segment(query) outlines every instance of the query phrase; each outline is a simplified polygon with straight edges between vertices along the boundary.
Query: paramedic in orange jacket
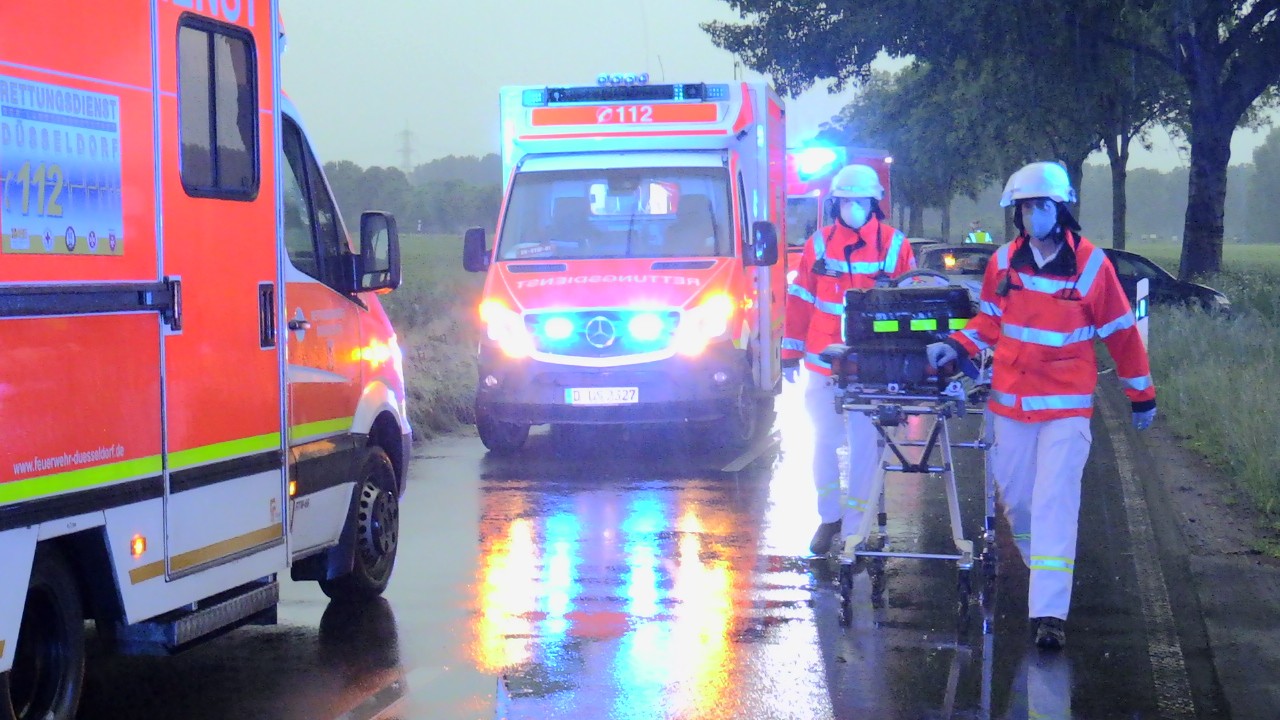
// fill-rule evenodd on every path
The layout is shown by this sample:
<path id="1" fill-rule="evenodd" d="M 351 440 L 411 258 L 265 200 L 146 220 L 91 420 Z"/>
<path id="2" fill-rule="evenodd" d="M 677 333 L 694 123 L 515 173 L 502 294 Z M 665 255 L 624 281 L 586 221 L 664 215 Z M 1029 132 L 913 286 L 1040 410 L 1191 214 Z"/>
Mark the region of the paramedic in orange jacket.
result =
<path id="1" fill-rule="evenodd" d="M 801 360 L 808 371 L 805 390 L 806 406 L 814 427 L 813 472 L 820 522 L 809 546 L 813 555 L 826 555 L 843 526 L 846 535 L 856 532 L 869 503 L 876 472 L 880 472 L 881 441 L 867 414 L 836 412 L 835 388 L 829 364 L 818 356 L 829 344 L 841 342 L 845 290 L 872 288 L 916 267 L 912 249 L 901 232 L 884 223 L 879 204 L 884 191 L 874 168 L 856 163 L 840 170 L 832 181 L 830 196 L 839 207 L 835 223 L 817 230 L 805 243 L 795 279 L 788 289 L 784 338 L 781 346 L 782 370 L 789 383 L 796 380 Z M 850 449 L 848 491 L 843 499 L 837 449 L 847 442 Z"/>
<path id="2" fill-rule="evenodd" d="M 995 442 L 992 457 L 995 479 L 1017 546 L 1030 570 L 1029 609 L 1039 647 L 1055 650 L 1065 644 L 1065 625 L 1071 598 L 1082 475 L 1091 444 L 1090 419 L 1098 373 L 1093 339 L 1102 339 L 1117 365 L 1117 374 L 1132 405 L 1134 426 L 1143 431 L 1156 414 L 1155 393 L 1146 350 L 1115 270 L 1102 251 L 1079 234 L 1080 227 L 1064 204 L 1076 200 L 1065 169 L 1057 163 L 1039 162 L 1027 165 L 1012 175 L 1002 195 L 1001 206 L 1016 205 L 1014 219 L 1021 235 L 997 251 L 985 270 L 978 315 L 963 329 L 928 347 L 929 362 L 936 367 L 994 345 L 993 374 L 988 408 L 994 415 Z"/>

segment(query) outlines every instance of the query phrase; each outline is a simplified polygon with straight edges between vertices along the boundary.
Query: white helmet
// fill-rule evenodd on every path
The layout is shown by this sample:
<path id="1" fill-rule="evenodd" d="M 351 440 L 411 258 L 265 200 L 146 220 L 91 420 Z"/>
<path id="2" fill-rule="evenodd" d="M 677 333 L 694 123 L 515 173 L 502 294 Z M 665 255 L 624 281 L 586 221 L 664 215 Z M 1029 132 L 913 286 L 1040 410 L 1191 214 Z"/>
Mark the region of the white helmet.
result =
<path id="1" fill-rule="evenodd" d="M 1033 162 L 1016 171 L 1009 179 L 1004 189 L 1000 202 L 1001 207 L 1008 207 L 1020 199 L 1046 197 L 1061 203 L 1076 202 L 1077 196 L 1070 184 L 1068 173 L 1062 165 L 1056 162 Z"/>
<path id="2" fill-rule="evenodd" d="M 837 198 L 872 198 L 878 201 L 882 200 L 884 190 L 878 175 L 874 169 L 866 165 L 858 164 L 851 164 L 841 169 L 832 179 L 830 195 Z"/>

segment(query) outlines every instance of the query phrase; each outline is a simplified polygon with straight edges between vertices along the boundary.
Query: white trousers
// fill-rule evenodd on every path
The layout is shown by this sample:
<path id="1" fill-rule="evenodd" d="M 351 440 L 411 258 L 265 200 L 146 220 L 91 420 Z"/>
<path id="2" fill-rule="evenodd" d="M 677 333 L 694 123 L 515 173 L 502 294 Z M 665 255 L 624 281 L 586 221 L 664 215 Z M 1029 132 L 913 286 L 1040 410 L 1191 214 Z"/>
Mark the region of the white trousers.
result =
<path id="1" fill-rule="evenodd" d="M 823 524 L 842 520 L 842 537 L 854 534 L 860 526 L 864 512 L 874 512 L 872 493 L 877 473 L 882 472 L 883 441 L 867 415 L 855 412 L 837 413 L 835 406 L 837 388 L 830 378 L 806 371 L 805 403 L 814 428 L 813 477 L 819 516 Z M 841 446 L 847 444 L 849 448 L 847 490 L 842 490 L 841 475 L 837 452 Z"/>
<path id="2" fill-rule="evenodd" d="M 1067 618 L 1071 599 L 1083 470 L 1089 454 L 1092 440 L 1089 419 L 1080 416 L 1037 423 L 1024 423 L 996 415 L 995 420 L 995 446 L 990 458 L 1005 513 L 1024 562 L 1030 569 L 1028 616 Z"/>

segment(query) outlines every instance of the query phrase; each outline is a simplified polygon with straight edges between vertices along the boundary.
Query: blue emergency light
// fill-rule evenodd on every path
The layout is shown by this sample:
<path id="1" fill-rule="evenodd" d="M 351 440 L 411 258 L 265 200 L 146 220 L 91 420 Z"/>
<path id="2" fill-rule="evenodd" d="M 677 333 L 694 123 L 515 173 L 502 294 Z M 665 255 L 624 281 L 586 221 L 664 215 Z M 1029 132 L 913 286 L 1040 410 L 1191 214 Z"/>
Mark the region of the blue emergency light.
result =
<path id="1" fill-rule="evenodd" d="M 844 148 L 824 146 L 814 146 L 801 149 L 793 154 L 798 178 L 803 181 L 832 172 L 845 164 L 845 153 Z"/>

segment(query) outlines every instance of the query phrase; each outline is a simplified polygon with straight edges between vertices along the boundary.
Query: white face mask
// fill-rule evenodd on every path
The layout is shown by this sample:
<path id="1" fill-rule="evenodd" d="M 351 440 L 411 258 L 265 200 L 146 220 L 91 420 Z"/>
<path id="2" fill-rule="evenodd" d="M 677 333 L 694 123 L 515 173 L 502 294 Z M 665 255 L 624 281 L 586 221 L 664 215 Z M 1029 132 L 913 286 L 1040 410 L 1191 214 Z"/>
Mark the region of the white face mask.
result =
<path id="1" fill-rule="evenodd" d="M 1038 239 L 1043 239 L 1050 234 L 1057 224 L 1057 205 L 1049 204 L 1047 208 L 1037 205 L 1023 209 L 1022 219 L 1024 227 L 1029 235 Z"/>
<path id="2" fill-rule="evenodd" d="M 859 229 L 867 222 L 869 215 L 869 210 L 863 206 L 861 202 L 854 200 L 842 201 L 840 205 L 840 217 L 845 224 L 855 229 Z"/>

